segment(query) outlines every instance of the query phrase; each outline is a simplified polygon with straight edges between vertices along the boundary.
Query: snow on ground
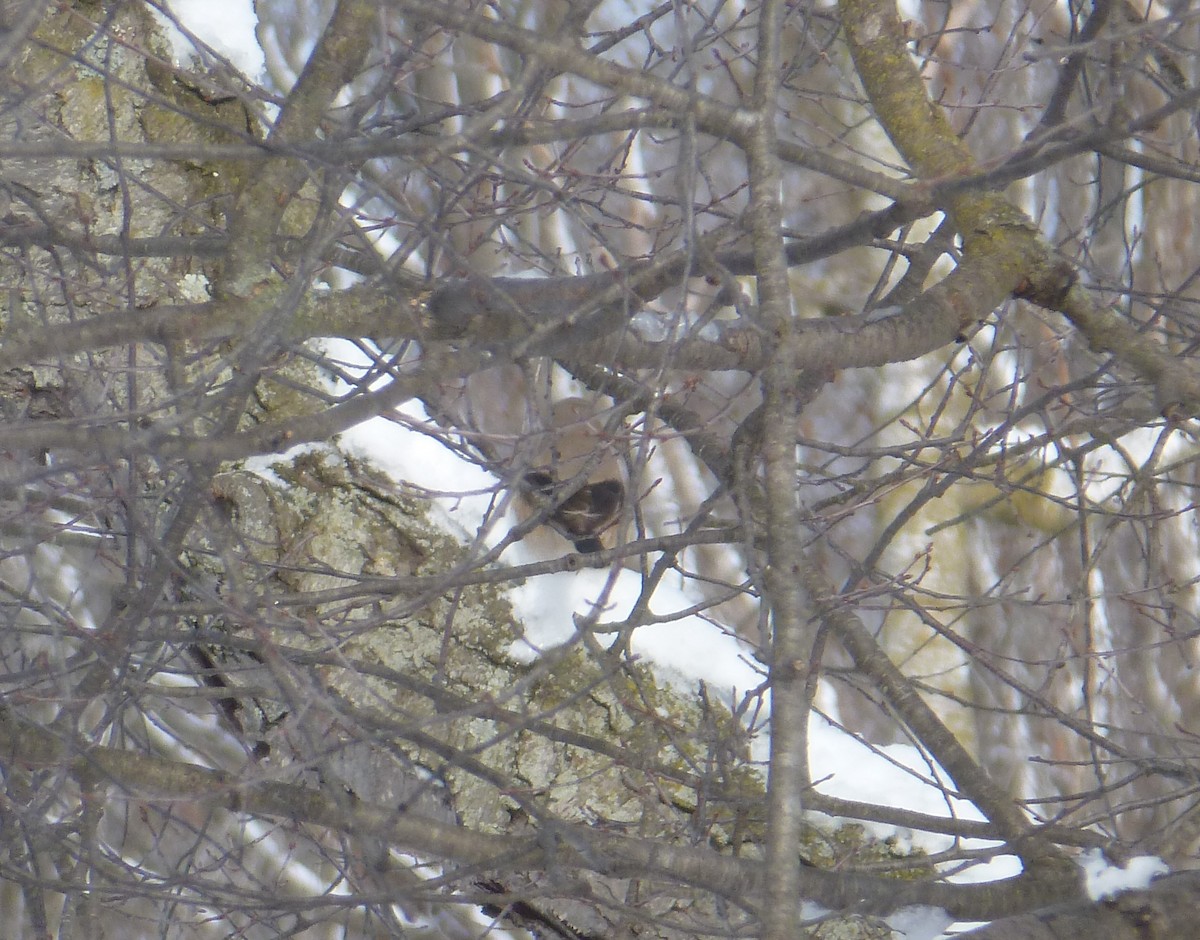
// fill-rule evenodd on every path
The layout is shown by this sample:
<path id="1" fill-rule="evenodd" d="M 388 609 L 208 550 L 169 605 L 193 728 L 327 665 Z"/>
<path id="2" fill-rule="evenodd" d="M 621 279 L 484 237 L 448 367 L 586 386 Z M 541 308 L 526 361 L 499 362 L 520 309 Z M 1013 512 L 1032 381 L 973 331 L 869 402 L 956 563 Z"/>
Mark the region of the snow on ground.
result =
<path id="1" fill-rule="evenodd" d="M 195 45 L 172 21 L 172 17 L 188 32 L 205 44 L 252 80 L 261 76 L 265 66 L 264 55 L 255 34 L 258 22 L 252 0 L 169 0 L 166 4 L 172 16 L 158 15 L 170 41 L 176 61 L 187 66 L 197 57 Z"/>
<path id="2" fill-rule="evenodd" d="M 1085 874 L 1088 896 L 1094 900 L 1100 900 L 1122 891 L 1146 888 L 1154 877 L 1167 873 L 1169 869 L 1161 859 L 1151 856 L 1140 856 L 1129 859 L 1124 868 L 1114 865 L 1107 861 L 1099 849 L 1091 849 L 1082 854 L 1080 862 Z"/>

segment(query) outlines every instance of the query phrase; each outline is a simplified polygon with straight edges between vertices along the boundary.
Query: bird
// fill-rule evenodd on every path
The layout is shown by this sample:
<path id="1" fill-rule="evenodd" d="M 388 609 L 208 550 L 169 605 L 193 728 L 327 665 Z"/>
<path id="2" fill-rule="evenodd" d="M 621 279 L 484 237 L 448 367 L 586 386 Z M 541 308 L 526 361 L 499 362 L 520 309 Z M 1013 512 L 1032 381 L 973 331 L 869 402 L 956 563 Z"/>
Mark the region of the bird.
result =
<path id="1" fill-rule="evenodd" d="M 546 470 L 536 470 L 525 474 L 524 483 L 537 502 L 544 501 L 549 511 L 546 522 L 574 544 L 575 549 L 581 553 L 596 553 L 605 549 L 599 537 L 616 522 L 624 502 L 625 488 L 620 481 L 608 479 L 585 484 L 573 492 L 567 493 L 564 486 L 556 482 L 552 473 Z"/>
<path id="2" fill-rule="evenodd" d="M 575 397 L 556 402 L 550 410 L 548 428 L 531 435 L 529 442 L 532 454 L 520 479 L 520 491 L 526 505 L 544 519 L 545 524 L 572 543 L 577 552 L 598 553 L 606 547 L 601 538 L 618 524 L 627 493 L 624 477 L 624 465 L 612 434 L 607 431 L 603 417 L 604 408 L 593 401 Z"/>

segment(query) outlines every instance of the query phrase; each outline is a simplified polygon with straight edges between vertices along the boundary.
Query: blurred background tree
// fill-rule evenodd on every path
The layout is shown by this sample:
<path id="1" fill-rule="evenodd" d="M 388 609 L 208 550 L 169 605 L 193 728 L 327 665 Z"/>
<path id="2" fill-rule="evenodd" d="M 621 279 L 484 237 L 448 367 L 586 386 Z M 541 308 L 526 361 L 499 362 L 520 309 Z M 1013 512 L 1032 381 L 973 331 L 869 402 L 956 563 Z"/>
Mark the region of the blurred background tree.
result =
<path id="1" fill-rule="evenodd" d="M 850 913 L 861 937 L 902 904 L 929 903 L 967 920 L 994 920 L 1082 896 L 1072 857 L 1087 847 L 1193 869 L 1198 850 L 1196 405 L 1197 30 L 1190 4 L 918 2 L 899 13 L 887 0 L 758 3 L 258 2 L 256 43 L 230 19 L 211 47 L 157 3 L 23 1 L 3 6 L 1 403 L 0 644 L 5 837 L 3 908 L 13 936 L 479 936 L 493 929 L 556 936 L 801 936 L 802 900 Z M 814 712 L 873 746 L 910 744 L 947 799 L 946 818 L 836 797 L 809 737 Z M 734 690 L 665 679 L 638 656 L 639 638 L 685 618 L 719 636 L 754 681 Z M 815 823 L 811 811 L 946 837 L 928 857 Z M 476 485 L 438 469 L 436 487 L 405 474 L 423 444 L 438 468 L 474 464 Z M 1014 874 L 983 889 L 943 879 L 1000 856 Z M 1181 937 L 1194 904 L 1178 879 L 1159 909 Z M 353 431 L 371 418 L 390 423 L 367 457 Z M 539 618 L 561 630 L 534 657 Z M 981 817 L 962 819 L 952 797 L 971 801 Z"/>

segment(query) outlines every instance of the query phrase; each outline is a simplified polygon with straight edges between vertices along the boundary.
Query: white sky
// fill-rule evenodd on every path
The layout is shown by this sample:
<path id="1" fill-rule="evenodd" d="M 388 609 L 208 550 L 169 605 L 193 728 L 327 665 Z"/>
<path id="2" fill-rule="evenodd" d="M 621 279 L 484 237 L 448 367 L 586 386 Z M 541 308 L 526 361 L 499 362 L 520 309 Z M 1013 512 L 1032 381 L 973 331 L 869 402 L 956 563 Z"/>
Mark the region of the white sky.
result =
<path id="1" fill-rule="evenodd" d="M 398 481 L 464 496 L 437 500 L 444 521 L 461 535 L 476 530 L 497 481 L 423 434 L 377 418 L 342 435 L 341 447 L 366 457 Z M 814 775 L 826 779 L 819 789 L 841 797 L 945 815 L 949 812 L 943 791 L 921 781 L 931 771 L 915 748 L 893 745 L 873 751 L 816 716 L 810 731 Z M 691 617 L 674 622 L 641 628 L 634 634 L 633 651 L 654 665 L 665 681 L 690 688 L 703 679 L 713 695 L 723 693 L 730 702 L 761 683 L 762 677 L 738 642 L 701 618 Z M 511 591 L 512 601 L 527 627 L 526 643 L 514 646 L 513 655 L 525 659 L 574 635 L 574 614 L 585 614 L 606 588 L 608 572 L 588 570 L 533 578 Z M 170 6 L 188 30 L 251 76 L 262 74 L 264 57 L 255 35 L 256 18 L 251 0 L 170 0 Z M 1097 854 L 1081 858 L 1093 896 L 1142 885 L 1163 865 L 1156 859 L 1135 859 L 1125 871 L 1111 867 Z M 947 929 L 947 919 L 938 911 L 905 910 L 889 920 L 906 940 L 931 940 Z M 623 570 L 616 577 L 602 620 L 617 620 L 632 607 L 641 587 L 638 576 Z M 653 610 L 662 614 L 688 607 L 696 601 L 675 585 L 664 584 L 654 596 Z M 1016 861 L 1006 857 L 963 874 L 972 881 L 1003 877 L 1016 873 Z M 946 848 L 948 838 L 904 831 L 893 834 L 931 852 Z M 172 30 L 177 58 L 186 65 L 190 45 L 184 36 Z M 505 553 L 504 562 L 516 564 L 528 560 L 516 544 Z M 956 816 L 979 819 L 974 807 L 960 804 L 953 807 Z M 337 358 L 352 359 L 356 354 L 348 344 L 339 344 Z M 508 527 L 502 524 L 488 539 L 493 545 Z M 766 755 L 765 735 L 759 735 L 758 755 Z M 419 408 L 409 407 L 410 416 L 422 418 Z M 884 827 L 872 827 L 882 833 L 894 833 Z"/>

